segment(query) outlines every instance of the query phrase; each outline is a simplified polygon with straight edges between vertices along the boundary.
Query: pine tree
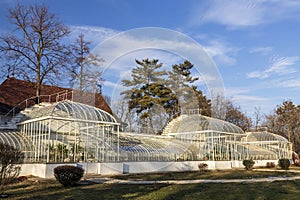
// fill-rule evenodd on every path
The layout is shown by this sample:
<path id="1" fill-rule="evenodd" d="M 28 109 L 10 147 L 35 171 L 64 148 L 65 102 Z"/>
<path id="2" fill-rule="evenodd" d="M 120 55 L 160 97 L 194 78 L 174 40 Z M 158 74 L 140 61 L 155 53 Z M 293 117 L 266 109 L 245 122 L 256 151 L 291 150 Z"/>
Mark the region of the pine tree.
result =
<path id="1" fill-rule="evenodd" d="M 167 97 L 163 95 L 166 91 L 170 93 L 172 92 L 164 87 L 163 88 L 164 82 L 163 76 L 166 75 L 165 70 L 161 70 L 162 64 L 156 59 L 151 60 L 147 59 L 141 60 L 143 61 L 136 60 L 137 66 L 133 69 L 131 74 L 132 78 L 131 80 L 122 80 L 123 85 L 127 87 L 131 87 L 132 88 L 121 93 L 125 98 L 129 100 L 129 111 L 135 110 L 141 121 L 142 126 L 147 127 L 146 130 L 147 133 L 154 133 L 152 118 L 151 108 L 158 103 L 160 106 L 163 101 L 162 99 Z M 171 99 L 171 95 L 167 96 Z"/>
<path id="2" fill-rule="evenodd" d="M 135 111 L 139 117 L 142 127 L 147 127 L 146 132 L 151 133 L 157 132 L 157 128 L 153 124 L 153 119 L 157 116 L 161 119 L 162 113 L 165 112 L 164 126 L 175 114 L 179 114 L 180 110 L 180 103 L 184 109 L 195 109 L 200 110 L 199 114 L 210 116 L 211 114 L 211 104 L 197 87 L 192 85 L 199 78 L 191 76 L 191 70 L 193 66 L 188 60 L 181 64 L 176 64 L 172 66 L 172 70 L 168 72 L 161 70 L 162 63 L 158 63 L 158 60 L 154 59 L 152 60 L 146 59 L 141 61 L 136 60 L 137 66 L 132 71 L 131 80 L 122 80 L 123 85 L 130 88 L 121 94 L 128 100 L 129 110 L 131 111 Z M 155 106 L 160 106 L 161 109 L 155 109 Z M 167 75 L 168 79 L 165 79 Z"/>
<path id="3" fill-rule="evenodd" d="M 193 65 L 190 61 L 186 60 L 181 64 L 176 64 L 172 66 L 172 71 L 168 72 L 168 87 L 173 90 L 176 95 L 179 102 L 177 109 L 176 107 L 176 112 L 180 112 L 182 110 L 197 109 L 199 114 L 205 115 L 207 116 L 211 116 L 211 101 L 206 99 L 201 90 L 198 90 L 196 86 L 192 85 L 195 81 L 197 81 L 199 77 L 192 77 L 191 72 Z"/>

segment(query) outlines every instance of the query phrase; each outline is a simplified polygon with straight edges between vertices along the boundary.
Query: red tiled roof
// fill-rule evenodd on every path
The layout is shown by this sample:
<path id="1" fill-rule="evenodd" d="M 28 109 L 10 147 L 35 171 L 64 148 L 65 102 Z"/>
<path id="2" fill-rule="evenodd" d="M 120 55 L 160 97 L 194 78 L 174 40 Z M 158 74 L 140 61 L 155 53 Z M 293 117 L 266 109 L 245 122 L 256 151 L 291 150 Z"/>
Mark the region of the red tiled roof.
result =
<path id="1" fill-rule="evenodd" d="M 35 83 L 14 78 L 7 78 L 0 86 L 0 113 L 5 114 L 4 112 L 7 112 L 8 108 L 12 108 L 14 107 L 26 99 L 36 96 Z M 88 93 L 88 94 L 84 93 L 84 98 L 80 102 L 88 104 L 94 106 L 103 110 L 111 114 L 113 113 L 111 109 L 104 99 L 101 94 Z M 70 99 L 72 98 L 71 94 L 70 94 L 73 89 L 64 88 L 56 86 L 42 85 L 41 90 L 41 98 L 49 98 L 42 95 L 48 95 L 60 93 L 69 92 L 67 98 Z M 76 102 L 76 95 L 78 98 L 78 92 L 74 91 L 75 95 L 72 96 Z M 53 102 L 57 96 L 53 95 L 50 100 Z M 35 101 L 32 99 L 32 103 Z"/>

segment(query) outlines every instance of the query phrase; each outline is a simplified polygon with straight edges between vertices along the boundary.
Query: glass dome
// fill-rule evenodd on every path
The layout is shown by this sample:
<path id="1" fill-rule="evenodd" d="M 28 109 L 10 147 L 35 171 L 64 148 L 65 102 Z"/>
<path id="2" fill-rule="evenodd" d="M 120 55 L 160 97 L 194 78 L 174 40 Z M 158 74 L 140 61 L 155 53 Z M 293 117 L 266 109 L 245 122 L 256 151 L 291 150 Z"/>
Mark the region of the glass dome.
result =
<path id="1" fill-rule="evenodd" d="M 31 119 L 34 119 L 42 117 L 50 116 L 56 118 L 63 118 L 80 120 L 85 121 L 89 121 L 102 122 L 116 124 L 117 122 L 115 118 L 110 114 L 100 109 L 84 104 L 67 100 L 59 102 L 49 105 L 42 106 L 37 109 L 33 109 L 27 114 L 25 114 L 25 117 L 21 120 L 23 121 Z"/>
<path id="2" fill-rule="evenodd" d="M 275 142 L 289 143 L 287 139 L 279 135 L 274 134 L 269 132 L 263 131 L 265 132 L 251 132 L 247 133 L 246 141 L 249 142 L 257 142 L 259 141 L 270 142 L 274 141 Z"/>
<path id="3" fill-rule="evenodd" d="M 186 133 L 191 132 L 208 131 L 212 131 L 230 133 L 244 134 L 243 130 L 237 126 L 228 122 L 217 119 L 204 116 L 197 114 L 193 115 L 182 115 L 176 118 L 171 121 L 166 128 L 164 134 L 173 133 Z"/>
<path id="4" fill-rule="evenodd" d="M 290 157 L 290 145 L 289 141 L 285 138 L 279 135 L 278 135 L 265 131 L 261 132 L 249 132 L 246 137 L 244 137 L 242 141 L 247 148 L 247 156 L 248 158 L 257 159 L 273 159 L 286 158 Z"/>

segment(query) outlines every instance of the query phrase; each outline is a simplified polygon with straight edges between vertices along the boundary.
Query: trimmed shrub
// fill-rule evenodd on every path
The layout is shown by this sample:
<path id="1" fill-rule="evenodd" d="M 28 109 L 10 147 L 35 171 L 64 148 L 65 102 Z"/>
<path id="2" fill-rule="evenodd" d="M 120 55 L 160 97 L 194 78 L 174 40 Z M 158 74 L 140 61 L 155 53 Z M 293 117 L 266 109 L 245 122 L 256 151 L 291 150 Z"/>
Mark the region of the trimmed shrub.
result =
<path id="1" fill-rule="evenodd" d="M 255 163 L 252 159 L 248 160 L 243 160 L 243 165 L 244 165 L 246 170 L 252 170 L 253 167 Z"/>
<path id="2" fill-rule="evenodd" d="M 198 166 L 199 170 L 202 171 L 206 171 L 208 169 L 208 165 L 205 163 L 199 163 Z"/>
<path id="3" fill-rule="evenodd" d="M 81 168 L 73 166 L 63 165 L 64 166 L 59 166 L 55 168 L 54 169 L 54 175 L 57 180 L 64 186 L 66 187 L 70 186 L 74 186 L 83 176 L 84 172 L 85 171 Z"/>
<path id="4" fill-rule="evenodd" d="M 281 169 L 288 170 L 290 166 L 290 160 L 285 158 L 281 159 L 279 159 L 278 163 L 281 168 Z"/>
<path id="5" fill-rule="evenodd" d="M 27 180 L 29 179 L 25 176 L 19 176 L 17 180 L 20 182 L 22 182 Z"/>
<path id="6" fill-rule="evenodd" d="M 267 168 L 275 168 L 275 163 L 273 162 L 267 162 L 266 165 Z"/>
<path id="7" fill-rule="evenodd" d="M 3 197 L 7 196 L 7 195 L 3 193 L 5 192 L 7 185 L 12 182 L 17 178 L 20 173 L 21 169 L 21 164 L 22 164 L 24 160 L 24 156 L 23 152 L 19 149 L 14 148 L 14 147 L 0 141 L 0 196 Z"/>

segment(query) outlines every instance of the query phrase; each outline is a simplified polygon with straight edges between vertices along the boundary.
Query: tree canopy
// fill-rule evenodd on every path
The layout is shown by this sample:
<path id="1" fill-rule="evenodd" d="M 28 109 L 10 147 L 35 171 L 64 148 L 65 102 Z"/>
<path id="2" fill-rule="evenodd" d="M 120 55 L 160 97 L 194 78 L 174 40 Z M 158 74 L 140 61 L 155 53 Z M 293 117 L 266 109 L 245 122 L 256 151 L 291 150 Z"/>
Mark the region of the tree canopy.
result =
<path id="1" fill-rule="evenodd" d="M 60 22 L 58 18 L 54 14 L 50 13 L 48 7 L 41 5 L 32 5 L 28 7 L 18 4 L 15 8 L 9 9 L 9 13 L 8 17 L 11 23 L 14 27 L 14 30 L 8 34 L 0 37 L 0 52 L 5 55 L 6 69 L 10 73 L 36 83 L 36 96 L 40 96 L 41 87 L 42 83 L 46 81 L 51 82 L 56 80 L 63 72 L 64 67 L 69 63 L 69 58 L 70 52 L 66 45 L 63 44 L 62 39 L 67 36 L 70 32 L 68 28 Z"/>
<path id="2" fill-rule="evenodd" d="M 137 66 L 132 70 L 131 79 L 122 80 L 123 85 L 129 88 L 121 94 L 128 100 L 128 105 L 129 111 L 134 111 L 139 116 L 142 126 L 147 127 L 146 133 L 154 133 L 156 129 L 153 125 L 153 118 L 159 118 L 161 123 L 163 121 L 164 125 L 160 123 L 161 129 L 176 113 L 177 115 L 184 109 L 196 109 L 201 110 L 201 114 L 204 114 L 210 117 L 210 100 L 207 100 L 201 91 L 197 89 L 197 86 L 191 85 L 199 78 L 191 76 L 191 70 L 194 66 L 188 61 L 184 61 L 184 63 L 173 65 L 171 70 L 169 71 L 162 69 L 163 64 L 159 63 L 158 59 L 149 60 L 148 58 L 141 61 L 136 60 Z M 157 110 L 157 106 L 161 108 Z"/>
<path id="3" fill-rule="evenodd" d="M 211 104 L 209 100 L 203 95 L 202 91 L 197 89 L 197 86 L 192 84 L 200 78 L 194 77 L 190 74 L 194 66 L 190 61 L 186 60 L 184 62 L 179 64 L 175 64 L 172 66 L 172 70 L 168 71 L 168 78 L 165 84 L 175 93 L 178 100 L 178 107 L 175 112 L 180 112 L 185 110 L 196 109 L 200 111 L 199 113 L 206 116 L 211 116 Z"/>
<path id="4" fill-rule="evenodd" d="M 251 118 L 247 117 L 241 110 L 240 107 L 235 106 L 231 103 L 230 103 L 227 108 L 227 111 L 225 117 L 225 121 L 227 121 L 236 125 L 242 129 L 244 131 L 250 131 L 251 125 L 252 127 L 252 122 Z"/>
<path id="5" fill-rule="evenodd" d="M 242 111 L 240 106 L 235 105 L 233 101 L 229 99 L 224 98 L 220 96 L 217 96 L 214 100 L 214 106 L 212 109 L 213 117 L 223 120 L 227 121 L 234 124 L 239 127 L 245 131 L 250 131 L 250 129 L 252 125 L 252 121 L 250 117 L 249 117 L 243 112 Z"/>
<path id="6" fill-rule="evenodd" d="M 290 100 L 287 101 L 283 101 L 282 104 L 278 105 L 274 112 L 274 113 L 267 115 L 264 123 L 262 124 L 265 126 L 272 132 L 283 136 L 289 140 L 293 145 L 292 149 L 297 152 L 299 153 L 300 151 L 300 136 L 299 131 L 300 133 L 300 105 L 295 104 Z"/>
<path id="7" fill-rule="evenodd" d="M 166 75 L 166 71 L 161 69 L 162 65 L 157 58 L 151 60 L 147 59 L 141 60 L 143 61 L 135 60 L 137 65 L 133 70 L 132 68 L 131 80 L 122 80 L 123 85 L 130 88 L 122 93 L 128 101 L 128 106 L 130 111 L 135 111 L 140 118 L 140 123 L 145 129 L 146 133 L 154 133 L 154 129 L 152 121 L 153 116 L 151 110 L 154 105 L 162 103 L 162 99 L 171 97 L 163 97 L 163 93 L 167 92 L 164 87 L 162 92 L 154 87 L 162 86 L 164 82 L 163 76 Z"/>

